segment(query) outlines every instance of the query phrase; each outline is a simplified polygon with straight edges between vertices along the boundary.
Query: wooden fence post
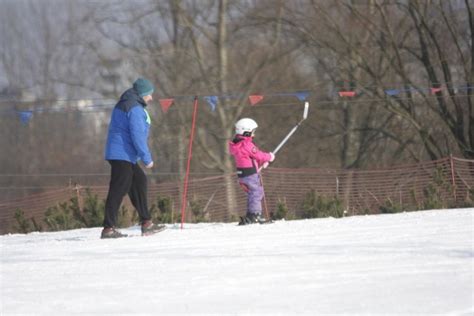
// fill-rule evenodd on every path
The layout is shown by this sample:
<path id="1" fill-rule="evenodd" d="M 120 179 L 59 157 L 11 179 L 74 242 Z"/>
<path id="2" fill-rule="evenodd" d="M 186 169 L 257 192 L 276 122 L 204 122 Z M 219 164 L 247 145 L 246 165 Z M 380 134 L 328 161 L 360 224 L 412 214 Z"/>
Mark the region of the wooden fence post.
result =
<path id="1" fill-rule="evenodd" d="M 80 191 L 82 187 L 76 183 L 75 186 L 76 195 L 78 204 L 79 210 L 82 215 L 83 212 L 83 202 L 82 197 Z"/>
<path id="2" fill-rule="evenodd" d="M 450 163 L 451 175 L 451 179 L 453 190 L 454 200 L 457 207 L 457 199 L 456 190 L 455 173 L 454 160 L 452 154 L 450 154 Z"/>

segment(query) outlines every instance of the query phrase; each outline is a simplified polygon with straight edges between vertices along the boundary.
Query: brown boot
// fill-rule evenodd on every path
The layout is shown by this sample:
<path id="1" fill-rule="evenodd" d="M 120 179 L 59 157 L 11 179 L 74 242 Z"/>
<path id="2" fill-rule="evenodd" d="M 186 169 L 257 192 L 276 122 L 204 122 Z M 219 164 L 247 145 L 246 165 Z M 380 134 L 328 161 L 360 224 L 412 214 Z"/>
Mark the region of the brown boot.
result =
<path id="1" fill-rule="evenodd" d="M 128 235 L 122 233 L 114 228 L 104 228 L 102 231 L 101 235 L 101 239 L 114 238 L 118 238 L 127 237 Z"/>
<path id="2" fill-rule="evenodd" d="M 154 224 L 151 220 L 147 220 L 143 222 L 141 226 L 142 236 L 145 236 L 152 235 L 159 232 L 164 230 L 167 227 L 164 225 L 160 225 Z"/>

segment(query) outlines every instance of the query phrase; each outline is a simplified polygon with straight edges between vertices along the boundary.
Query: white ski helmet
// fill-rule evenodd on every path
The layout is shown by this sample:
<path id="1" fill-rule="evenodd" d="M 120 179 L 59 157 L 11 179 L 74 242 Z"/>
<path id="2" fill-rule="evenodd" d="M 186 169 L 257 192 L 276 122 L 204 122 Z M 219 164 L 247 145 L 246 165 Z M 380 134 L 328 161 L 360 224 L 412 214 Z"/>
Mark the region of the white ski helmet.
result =
<path id="1" fill-rule="evenodd" d="M 235 127 L 235 133 L 241 135 L 245 135 L 243 134 L 247 133 L 249 137 L 253 131 L 258 127 L 258 125 L 253 119 L 247 118 L 243 118 L 236 122 Z"/>

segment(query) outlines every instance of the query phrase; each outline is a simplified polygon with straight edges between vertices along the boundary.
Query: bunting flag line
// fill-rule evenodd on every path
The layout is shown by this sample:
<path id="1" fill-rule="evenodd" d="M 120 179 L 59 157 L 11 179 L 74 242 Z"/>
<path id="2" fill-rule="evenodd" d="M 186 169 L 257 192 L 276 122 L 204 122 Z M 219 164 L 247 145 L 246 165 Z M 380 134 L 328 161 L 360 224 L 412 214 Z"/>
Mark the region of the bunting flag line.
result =
<path id="1" fill-rule="evenodd" d="M 168 111 L 170 107 L 174 102 L 174 100 L 173 98 L 169 98 L 167 99 L 159 99 L 159 102 L 163 112 L 164 113 L 166 114 Z"/>
<path id="2" fill-rule="evenodd" d="M 260 95 L 250 95 L 248 98 L 251 106 L 254 106 L 255 105 L 264 99 L 264 96 Z"/>
<path id="3" fill-rule="evenodd" d="M 435 95 L 436 94 L 443 91 L 443 88 L 441 87 L 430 87 L 432 88 L 425 89 L 417 88 L 397 89 L 388 89 L 384 90 L 385 94 L 389 96 L 394 96 L 398 95 L 403 92 L 417 92 L 422 93 L 423 89 L 424 91 L 428 90 L 430 93 L 431 94 Z"/>
<path id="4" fill-rule="evenodd" d="M 28 109 L 18 110 L 13 104 L 27 103 L 31 105 L 31 101 L 25 102 L 15 99 L 0 99 L 0 103 L 13 103 L 10 108 L 1 107 L 0 111 L 0 115 L 16 115 L 24 125 L 28 124 L 35 113 L 66 112 L 74 111 L 89 112 L 106 111 L 113 107 L 116 102 L 109 99 L 99 99 L 83 100 L 75 99 L 70 101 L 77 101 L 77 105 L 68 105 L 70 104 L 59 105 L 58 102 L 69 102 L 66 100 L 47 100 L 51 106 L 45 107 L 41 106 L 37 106 L 33 109 Z M 448 85 L 440 83 L 422 87 L 406 86 L 402 88 L 383 89 L 386 96 L 397 97 L 403 94 L 409 95 L 418 93 L 425 95 L 431 95 L 439 97 L 443 96 L 441 93 L 449 91 L 454 94 L 463 94 L 463 96 L 469 96 L 474 89 L 474 86 L 468 85 Z M 300 101 L 306 101 L 312 92 L 310 89 L 301 91 L 279 93 L 259 94 L 254 94 L 248 95 L 248 101 L 251 106 L 255 106 L 265 99 L 273 97 L 295 97 Z M 246 94 L 231 94 L 229 95 L 214 95 L 200 96 L 205 100 L 212 111 L 216 110 L 219 101 L 227 98 L 234 99 L 241 99 Z M 178 98 L 180 100 L 194 98 L 195 96 L 181 95 L 168 98 L 158 99 L 162 110 L 165 115 Z M 350 98 L 362 96 L 364 93 L 363 87 L 352 90 L 338 90 L 333 90 L 332 96 L 343 98 Z M 103 100 L 102 104 L 99 100 Z M 399 87 L 403 86 L 400 83 Z"/>

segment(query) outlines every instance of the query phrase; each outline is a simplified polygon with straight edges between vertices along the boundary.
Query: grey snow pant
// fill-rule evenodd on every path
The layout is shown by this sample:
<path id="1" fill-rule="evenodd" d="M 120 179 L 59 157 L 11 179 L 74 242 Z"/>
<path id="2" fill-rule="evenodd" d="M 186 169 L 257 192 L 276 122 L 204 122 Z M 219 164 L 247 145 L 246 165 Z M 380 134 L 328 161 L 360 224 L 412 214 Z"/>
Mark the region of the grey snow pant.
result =
<path id="1" fill-rule="evenodd" d="M 260 173 L 256 173 L 251 175 L 239 178 L 239 183 L 244 189 L 247 193 L 247 213 L 258 214 L 262 214 L 262 201 L 264 194 L 264 190 L 260 180 Z"/>

